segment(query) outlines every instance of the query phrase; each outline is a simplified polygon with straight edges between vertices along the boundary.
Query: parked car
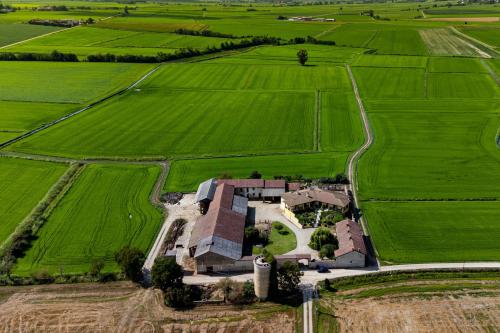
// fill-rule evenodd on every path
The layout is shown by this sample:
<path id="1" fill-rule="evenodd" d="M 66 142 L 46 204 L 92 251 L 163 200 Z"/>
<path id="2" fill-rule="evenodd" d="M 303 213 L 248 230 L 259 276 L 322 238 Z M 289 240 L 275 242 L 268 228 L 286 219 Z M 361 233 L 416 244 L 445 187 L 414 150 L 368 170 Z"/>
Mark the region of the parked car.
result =
<path id="1" fill-rule="evenodd" d="M 329 270 L 326 266 L 320 265 L 319 265 L 317 269 L 318 272 L 321 273 L 328 273 L 329 271 Z"/>

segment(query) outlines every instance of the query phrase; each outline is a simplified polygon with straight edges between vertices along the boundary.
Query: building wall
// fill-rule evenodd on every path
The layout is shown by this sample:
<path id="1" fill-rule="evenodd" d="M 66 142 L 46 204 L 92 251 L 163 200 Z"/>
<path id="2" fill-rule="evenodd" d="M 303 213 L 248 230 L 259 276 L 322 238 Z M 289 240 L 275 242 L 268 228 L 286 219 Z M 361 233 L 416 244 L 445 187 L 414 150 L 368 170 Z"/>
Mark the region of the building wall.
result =
<path id="1" fill-rule="evenodd" d="M 262 188 L 236 188 L 235 190 L 235 194 L 246 197 L 250 199 L 254 199 L 261 198 L 262 196 Z"/>
<path id="2" fill-rule="evenodd" d="M 254 269 L 252 260 L 239 260 L 231 263 L 212 265 L 212 272 L 253 272 Z M 202 263 L 198 264 L 197 260 L 197 273 L 203 273 L 207 271 L 207 266 Z"/>
<path id="3" fill-rule="evenodd" d="M 365 255 L 355 251 L 353 251 L 346 254 L 336 258 L 335 268 L 356 268 L 365 267 Z"/>

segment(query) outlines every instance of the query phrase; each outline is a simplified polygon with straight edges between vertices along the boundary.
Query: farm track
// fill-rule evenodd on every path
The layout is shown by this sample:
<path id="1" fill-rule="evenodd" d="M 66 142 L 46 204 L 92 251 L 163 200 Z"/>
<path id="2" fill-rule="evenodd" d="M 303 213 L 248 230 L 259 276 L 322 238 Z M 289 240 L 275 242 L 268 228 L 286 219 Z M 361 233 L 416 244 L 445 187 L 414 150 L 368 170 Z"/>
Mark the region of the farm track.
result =
<path id="1" fill-rule="evenodd" d="M 497 57 L 499 56 L 499 53 L 490 45 L 470 36 L 463 33 L 454 27 L 453 26 L 449 28 L 456 34 L 463 38 L 480 45 L 486 48 L 490 51 Z"/>
<path id="2" fill-rule="evenodd" d="M 352 84 L 352 86 L 361 116 L 365 137 L 365 141 L 363 145 L 350 156 L 348 163 L 348 177 L 350 181 L 349 189 L 352 191 L 354 209 L 356 213 L 359 206 L 359 201 L 357 192 L 358 188 L 357 179 L 357 167 L 360 157 L 366 152 L 373 142 L 373 136 L 362 100 L 360 96 L 357 84 L 354 76 L 349 65 L 346 65 L 347 71 Z M 361 223 L 365 234 L 368 235 L 368 229 L 365 221 L 362 215 L 357 217 Z"/>

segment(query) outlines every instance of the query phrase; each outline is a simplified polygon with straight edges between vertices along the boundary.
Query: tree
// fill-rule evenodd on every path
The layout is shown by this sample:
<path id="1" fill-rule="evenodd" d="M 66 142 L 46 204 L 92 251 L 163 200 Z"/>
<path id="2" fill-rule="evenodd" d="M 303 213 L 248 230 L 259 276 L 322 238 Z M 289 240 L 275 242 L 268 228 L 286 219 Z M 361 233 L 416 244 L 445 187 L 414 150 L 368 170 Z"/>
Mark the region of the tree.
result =
<path id="1" fill-rule="evenodd" d="M 175 287 L 179 287 L 182 283 L 183 273 L 182 267 L 176 263 L 175 259 L 161 256 L 156 258 L 154 264 L 152 268 L 151 274 L 153 286 L 165 291 L 169 288 Z"/>
<path id="2" fill-rule="evenodd" d="M 326 258 L 333 259 L 334 257 L 335 246 L 332 244 L 326 244 L 322 246 L 320 250 L 319 255 L 322 258 Z"/>
<path id="3" fill-rule="evenodd" d="M 252 173 L 250 175 L 250 179 L 260 179 L 262 178 L 262 174 L 261 174 L 257 171 L 252 171 Z"/>
<path id="4" fill-rule="evenodd" d="M 169 288 L 165 291 L 164 300 L 166 305 L 170 307 L 179 308 L 183 308 L 191 306 L 193 303 L 193 293 L 190 285 L 183 285 Z"/>
<path id="5" fill-rule="evenodd" d="M 89 271 L 89 274 L 94 277 L 100 276 L 101 272 L 105 265 L 104 261 L 100 259 L 98 259 L 92 261 Z"/>
<path id="6" fill-rule="evenodd" d="M 309 245 L 312 249 L 319 250 L 321 249 L 323 245 L 329 244 L 333 244 L 335 246 L 339 246 L 337 245 L 338 243 L 336 237 L 332 234 L 328 228 L 324 227 L 319 227 L 321 228 L 316 229 L 311 236 L 311 237 Z"/>
<path id="7" fill-rule="evenodd" d="M 331 286 L 330 280 L 327 278 L 325 278 L 324 283 L 324 287 L 326 290 L 330 290 Z"/>
<path id="8" fill-rule="evenodd" d="M 129 15 L 129 10 L 128 6 L 125 6 L 124 11 L 124 15 Z"/>
<path id="9" fill-rule="evenodd" d="M 288 261 L 286 261 L 278 271 L 277 280 L 278 278 L 278 288 L 282 291 L 286 293 L 292 293 L 296 291 L 300 282 L 300 277 L 304 274 L 300 270 L 298 264 Z"/>
<path id="10" fill-rule="evenodd" d="M 303 49 L 302 49 L 298 51 L 297 55 L 299 63 L 300 63 L 303 67 L 305 64 L 308 60 L 308 54 L 307 50 Z"/>
<path id="11" fill-rule="evenodd" d="M 142 280 L 142 267 L 144 263 L 145 259 L 144 253 L 140 250 L 136 248 L 128 246 L 125 246 L 115 254 L 115 260 L 118 264 L 126 277 L 135 282 L 138 282 Z"/>

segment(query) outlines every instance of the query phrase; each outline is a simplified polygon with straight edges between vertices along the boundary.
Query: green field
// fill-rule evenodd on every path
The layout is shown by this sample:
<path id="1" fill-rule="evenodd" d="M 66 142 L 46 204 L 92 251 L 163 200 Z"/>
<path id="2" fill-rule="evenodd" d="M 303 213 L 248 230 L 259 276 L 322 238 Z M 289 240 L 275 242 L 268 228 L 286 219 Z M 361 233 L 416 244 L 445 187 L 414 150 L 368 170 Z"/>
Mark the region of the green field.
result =
<path id="1" fill-rule="evenodd" d="M 275 176 L 291 176 L 302 175 L 306 177 L 316 177 L 333 176 L 344 171 L 348 153 L 341 153 L 303 154 L 226 158 L 183 160 L 173 161 L 165 187 L 165 191 L 172 192 L 178 191 L 183 192 L 192 192 L 196 190 L 200 182 L 213 177 L 219 177 L 224 174 L 228 174 L 236 178 L 247 178 L 251 172 L 256 170 L 260 172 L 264 178 L 272 178 Z"/>
<path id="2" fill-rule="evenodd" d="M 52 185 L 53 186 L 66 170 L 67 166 L 63 164 L 0 157 L 0 203 L 0 222 L 0 243 L 3 243 L 15 229 L 19 223 L 23 221 L 43 198 Z"/>
<path id="3" fill-rule="evenodd" d="M 154 166 L 88 165 L 54 210 L 38 234 L 38 238 L 24 258 L 18 261 L 14 272 L 23 275 L 35 271 L 46 270 L 50 272 L 79 273 L 87 272 L 93 259 L 103 259 L 106 264 L 105 271 L 117 271 L 114 253 L 125 245 L 132 245 L 146 252 L 152 244 L 162 223 L 161 212 L 152 206 L 149 201 L 149 195 L 159 174 L 159 168 Z"/>
<path id="4" fill-rule="evenodd" d="M 2 24 L 0 21 L 0 47 L 38 36 L 59 30 L 61 28 L 46 26 L 42 26 L 23 24 Z"/>
<path id="5" fill-rule="evenodd" d="M 86 63 L 26 62 L 0 62 L 0 71 L 2 75 L 0 82 L 0 100 L 37 102 L 72 103 L 82 103 L 95 100 L 129 84 L 146 72 L 153 66 L 142 64 L 120 64 Z"/>
<path id="6" fill-rule="evenodd" d="M 500 233 L 500 202 L 461 202 L 391 202 L 365 203 L 364 205 L 369 223 L 370 231 L 382 260 L 390 263 L 413 262 L 447 262 L 489 260 L 500 260 L 497 238 Z"/>
<path id="7" fill-rule="evenodd" d="M 337 66 L 316 66 L 304 67 L 293 65 L 270 66 L 264 65 L 173 64 L 166 65 L 141 84 L 138 88 L 83 114 L 17 144 L 15 150 L 26 152 L 39 152 L 43 154 L 81 157 L 116 156 L 138 157 L 145 156 L 170 157 L 193 157 L 273 153 L 309 152 L 317 149 L 318 126 L 326 150 L 351 151 L 360 143 L 360 123 L 352 96 L 338 94 L 350 91 L 350 83 L 344 68 Z M 324 102 L 329 109 L 338 104 L 336 111 L 320 111 Z M 353 134 L 351 139 L 337 139 L 340 133 Z M 318 102 L 318 90 L 325 91 L 325 98 Z M 320 114 L 320 125 L 316 124 L 316 113 Z M 335 96 L 328 91 L 335 91 Z"/>
<path id="8" fill-rule="evenodd" d="M 142 32 L 126 30 L 119 30 L 91 27 L 80 27 L 76 29 L 69 29 L 60 33 L 51 35 L 24 43 L 5 49 L 10 52 L 26 52 L 49 53 L 55 50 L 63 52 L 74 53 L 82 57 L 92 54 L 105 53 L 109 53 L 117 55 L 122 54 L 155 55 L 159 52 L 170 53 L 174 53 L 177 49 L 189 47 L 202 49 L 211 46 L 219 46 L 222 42 L 229 41 L 229 39 L 221 38 L 208 38 L 196 36 L 179 35 L 171 33 L 147 32 Z"/>

